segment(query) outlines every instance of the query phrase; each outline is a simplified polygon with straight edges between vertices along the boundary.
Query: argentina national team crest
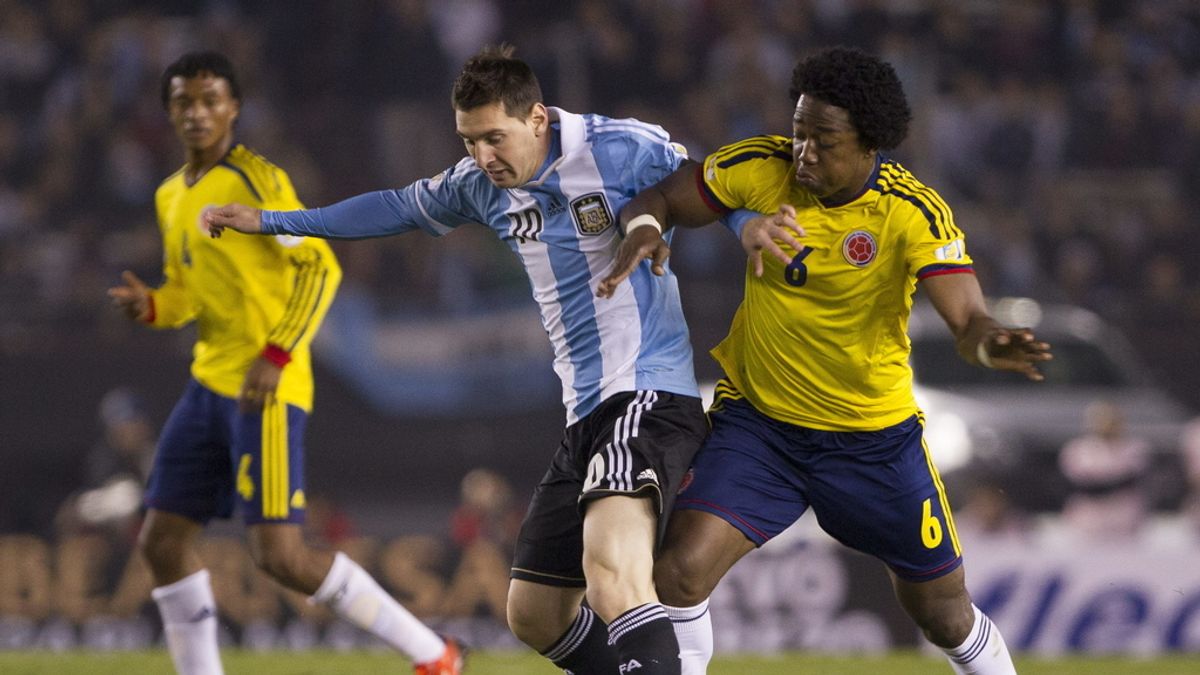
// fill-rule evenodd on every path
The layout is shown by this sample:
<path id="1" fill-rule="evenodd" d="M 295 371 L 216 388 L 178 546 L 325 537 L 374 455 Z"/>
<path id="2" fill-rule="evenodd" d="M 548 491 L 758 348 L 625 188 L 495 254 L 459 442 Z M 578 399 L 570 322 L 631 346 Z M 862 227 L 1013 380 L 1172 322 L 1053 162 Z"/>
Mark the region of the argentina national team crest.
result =
<path id="1" fill-rule="evenodd" d="M 844 258 L 851 264 L 861 268 L 871 263 L 876 257 L 878 250 L 878 245 L 873 235 L 863 230 L 855 230 L 845 237 L 842 249 Z"/>
<path id="2" fill-rule="evenodd" d="M 596 192 L 573 199 L 570 204 L 579 234 L 592 236 L 600 234 L 613 224 L 612 212 L 603 193 Z"/>

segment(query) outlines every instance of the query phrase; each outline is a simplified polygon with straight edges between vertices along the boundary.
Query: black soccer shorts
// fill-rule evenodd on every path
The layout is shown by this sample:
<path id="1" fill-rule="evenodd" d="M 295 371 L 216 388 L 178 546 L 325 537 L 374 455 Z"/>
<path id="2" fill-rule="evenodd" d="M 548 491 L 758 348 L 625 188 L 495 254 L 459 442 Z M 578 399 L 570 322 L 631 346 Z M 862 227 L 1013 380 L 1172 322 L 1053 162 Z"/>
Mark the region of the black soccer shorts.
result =
<path id="1" fill-rule="evenodd" d="M 643 390 L 612 395 L 583 419 L 565 429 L 563 439 L 547 472 L 535 490 L 516 542 L 511 578 L 567 588 L 586 586 L 582 564 L 583 542 L 582 514 L 590 500 L 612 495 L 634 495 L 652 498 L 659 515 L 659 542 L 682 479 L 709 429 L 700 398 L 657 391 Z"/>

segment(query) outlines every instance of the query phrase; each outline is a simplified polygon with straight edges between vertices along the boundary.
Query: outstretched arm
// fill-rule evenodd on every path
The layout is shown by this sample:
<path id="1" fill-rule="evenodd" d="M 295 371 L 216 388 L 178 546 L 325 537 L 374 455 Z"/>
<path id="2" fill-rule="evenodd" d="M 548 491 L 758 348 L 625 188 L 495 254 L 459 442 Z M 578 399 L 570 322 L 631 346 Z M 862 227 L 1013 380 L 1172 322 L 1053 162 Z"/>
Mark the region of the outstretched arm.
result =
<path id="1" fill-rule="evenodd" d="M 782 205 L 776 213 L 766 215 L 743 209 L 722 213 L 705 200 L 700 186 L 702 165 L 688 161 L 658 184 L 640 193 L 621 210 L 620 223 L 626 237 L 619 249 L 613 271 L 598 284 L 596 296 L 611 297 L 617 286 L 632 273 L 641 260 L 650 258 L 653 273 L 661 276 L 665 272 L 663 265 L 671 252 L 661 233 L 662 229 L 672 226 L 699 227 L 712 222 L 719 216 L 723 223 L 738 236 L 757 277 L 763 272 L 762 255 L 765 251 L 787 264 L 793 257 L 782 249 L 780 241 L 798 251 L 803 247 L 798 238 L 805 236 L 804 230 L 795 220 L 795 209 L 789 205 Z"/>
<path id="2" fill-rule="evenodd" d="M 1004 328 L 987 313 L 982 291 L 974 274 L 962 273 L 928 277 L 921 282 L 932 303 L 955 336 L 958 354 L 967 362 L 989 368 L 1023 373 L 1028 379 L 1042 381 L 1045 376 L 1037 369 L 1037 364 L 1051 359 L 1050 344 L 1037 340 L 1030 328 Z"/>
<path id="3" fill-rule="evenodd" d="M 232 204 L 206 209 L 203 217 L 212 237 L 219 237 L 225 228 L 248 234 L 284 234 L 331 239 L 358 239 L 392 235 L 420 228 L 435 234 L 441 234 L 460 224 L 471 221 L 471 214 L 461 215 L 437 200 L 437 196 L 424 186 L 429 180 L 424 180 L 400 190 L 384 190 L 362 194 L 325 207 L 282 211 L 258 209 L 240 204 Z M 427 215 L 417 203 L 418 198 L 422 200 L 424 210 L 438 215 Z M 455 197 L 452 187 L 443 190 Z"/>

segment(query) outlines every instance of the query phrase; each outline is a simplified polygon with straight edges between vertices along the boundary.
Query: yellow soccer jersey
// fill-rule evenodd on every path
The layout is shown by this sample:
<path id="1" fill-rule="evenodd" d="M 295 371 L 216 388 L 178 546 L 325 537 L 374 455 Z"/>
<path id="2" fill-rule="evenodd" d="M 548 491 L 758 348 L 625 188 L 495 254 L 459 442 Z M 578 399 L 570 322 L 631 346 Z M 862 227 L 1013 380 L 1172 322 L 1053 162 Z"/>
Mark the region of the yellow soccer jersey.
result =
<path id="1" fill-rule="evenodd" d="M 156 209 L 164 247 L 164 284 L 153 292 L 153 327 L 176 328 L 195 321 L 199 330 L 190 372 L 201 384 L 222 395 L 236 398 L 250 364 L 271 343 L 292 356 L 284 370 L 276 395 L 279 400 L 311 411 L 313 388 L 309 345 L 333 298 L 342 272 L 326 241 L 301 237 L 245 235 L 227 229 L 220 239 L 212 239 L 201 222 L 201 211 L 207 206 L 237 202 L 265 209 L 289 210 L 303 208 L 285 172 L 239 144 L 192 186 L 186 186 L 182 169 L 164 181 L 156 193 Z"/>
<path id="2" fill-rule="evenodd" d="M 798 223 L 806 230 L 803 249 L 795 254 L 789 266 L 765 254 L 762 278 L 747 269 L 744 297 L 727 336 L 712 352 L 736 387 L 763 413 L 789 423 L 828 431 L 877 430 L 898 423 L 918 411 L 912 392 L 907 325 L 917 280 L 940 274 L 974 272 L 962 237 L 945 202 L 896 162 L 880 158 L 864 192 L 844 204 L 825 204 L 795 182 L 790 138 L 762 135 L 724 147 L 706 158 L 699 186 L 705 201 L 718 210 L 743 208 L 772 214 L 785 202 L 796 207 Z"/>

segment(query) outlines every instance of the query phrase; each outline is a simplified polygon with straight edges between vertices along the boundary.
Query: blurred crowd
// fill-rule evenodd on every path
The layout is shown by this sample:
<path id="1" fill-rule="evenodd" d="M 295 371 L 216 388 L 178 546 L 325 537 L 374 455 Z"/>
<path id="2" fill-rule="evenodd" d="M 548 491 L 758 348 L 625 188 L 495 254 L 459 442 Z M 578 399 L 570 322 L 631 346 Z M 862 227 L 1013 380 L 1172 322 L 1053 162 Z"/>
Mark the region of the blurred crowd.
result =
<path id="1" fill-rule="evenodd" d="M 548 103 L 571 109 L 658 122 L 697 157 L 749 134 L 790 132 L 789 75 L 798 56 L 824 45 L 849 44 L 879 53 L 893 63 L 904 80 L 915 114 L 912 134 L 894 154 L 954 207 L 988 292 L 1078 303 L 1124 324 L 1143 353 L 1161 368 L 1194 373 L 1178 345 L 1197 341 L 1200 305 L 1200 247 L 1187 197 L 1200 182 L 1200 5 L 1186 0 L 1138 3 L 1109 0 L 810 0 L 561 0 L 363 0 L 347 3 L 287 1 L 0 0 L 0 307 L 0 350 L 18 350 L 69 329 L 112 328 L 102 292 L 125 267 L 156 279 L 160 253 L 153 213 L 153 191 L 183 160 L 160 103 L 159 74 L 182 51 L 203 47 L 226 51 L 239 69 L 244 98 L 239 138 L 290 172 L 304 202 L 315 205 L 432 175 L 462 156 L 449 103 L 450 82 L 463 60 L 483 44 L 510 41 L 540 74 Z M 439 242 L 417 236 L 340 246 L 350 288 L 364 290 L 394 310 L 470 312 L 525 293 L 525 283 L 504 249 L 485 232 L 467 230 Z M 676 268 L 684 282 L 736 299 L 741 272 L 732 247 L 713 253 L 718 227 L 680 241 Z M 725 316 L 693 323 L 724 325 Z"/>

